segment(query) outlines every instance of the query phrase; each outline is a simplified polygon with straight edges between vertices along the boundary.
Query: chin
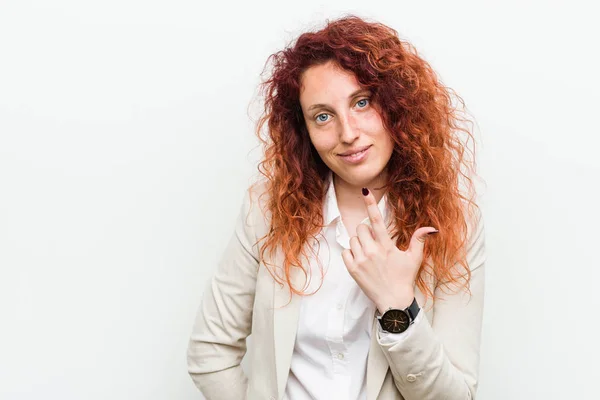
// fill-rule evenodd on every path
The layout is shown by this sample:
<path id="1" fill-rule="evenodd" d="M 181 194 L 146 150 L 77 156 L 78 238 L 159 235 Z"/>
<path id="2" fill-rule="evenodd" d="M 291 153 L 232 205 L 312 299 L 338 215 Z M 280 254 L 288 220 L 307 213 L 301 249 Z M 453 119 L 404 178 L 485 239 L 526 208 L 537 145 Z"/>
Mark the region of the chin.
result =
<path id="1" fill-rule="evenodd" d="M 356 170 L 358 171 L 344 171 L 339 173 L 334 171 L 337 175 L 345 181 L 354 186 L 364 187 L 369 185 L 372 181 L 378 178 L 383 171 L 369 169 L 364 171 Z"/>

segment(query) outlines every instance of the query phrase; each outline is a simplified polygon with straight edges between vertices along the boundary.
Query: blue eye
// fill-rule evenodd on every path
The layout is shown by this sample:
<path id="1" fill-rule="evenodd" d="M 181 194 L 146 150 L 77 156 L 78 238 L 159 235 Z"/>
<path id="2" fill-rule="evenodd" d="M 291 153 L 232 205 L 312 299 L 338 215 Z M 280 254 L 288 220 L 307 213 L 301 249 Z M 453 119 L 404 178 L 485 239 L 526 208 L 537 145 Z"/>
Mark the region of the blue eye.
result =
<path id="1" fill-rule="evenodd" d="M 317 121 L 321 122 L 325 122 L 329 119 L 324 119 L 320 118 L 324 116 L 327 117 L 328 117 L 328 114 L 323 113 L 321 114 L 320 114 L 316 117 Z"/>
<path id="2" fill-rule="evenodd" d="M 362 99 L 360 100 L 355 104 L 359 105 L 360 109 L 361 108 L 367 107 L 366 106 L 369 100 L 367 99 Z"/>

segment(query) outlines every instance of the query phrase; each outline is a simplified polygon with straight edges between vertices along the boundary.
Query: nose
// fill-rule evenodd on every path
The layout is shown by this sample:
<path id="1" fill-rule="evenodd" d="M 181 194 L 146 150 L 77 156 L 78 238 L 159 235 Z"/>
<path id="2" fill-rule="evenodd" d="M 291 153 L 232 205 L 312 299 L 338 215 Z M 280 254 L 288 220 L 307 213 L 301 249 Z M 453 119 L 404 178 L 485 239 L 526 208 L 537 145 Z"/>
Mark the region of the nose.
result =
<path id="1" fill-rule="evenodd" d="M 340 141 L 347 143 L 352 143 L 360 134 L 355 122 L 356 122 L 351 116 L 348 115 L 344 116 L 340 116 L 338 120 L 340 122 L 339 131 Z"/>

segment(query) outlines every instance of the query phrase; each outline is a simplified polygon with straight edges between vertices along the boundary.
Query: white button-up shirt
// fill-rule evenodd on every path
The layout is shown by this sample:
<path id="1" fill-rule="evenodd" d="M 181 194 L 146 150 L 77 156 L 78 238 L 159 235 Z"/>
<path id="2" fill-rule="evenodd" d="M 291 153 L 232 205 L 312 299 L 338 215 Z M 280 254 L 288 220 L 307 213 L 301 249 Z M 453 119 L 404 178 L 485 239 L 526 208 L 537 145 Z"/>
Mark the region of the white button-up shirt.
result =
<path id="1" fill-rule="evenodd" d="M 324 228 L 314 249 L 318 255 L 325 274 L 322 285 L 315 294 L 302 297 L 301 301 L 298 327 L 284 399 L 295 400 L 321 399 L 336 400 L 366 399 L 366 368 L 371 339 L 372 324 L 377 323 L 375 319 L 376 306 L 362 291 L 348 272 L 341 255 L 342 251 L 349 248 L 349 235 L 342 221 L 338 206 L 331 172 L 329 178 L 329 186 L 323 206 Z M 321 282 L 321 272 L 315 259 L 311 259 L 309 266 L 312 278 L 308 287 L 308 293 L 314 292 Z M 378 325 L 379 342 L 383 344 L 400 341 L 410 333 L 412 327 L 400 334 L 394 334 L 383 331 Z M 388 212 L 385 194 L 377 205 L 386 223 Z M 423 314 L 420 311 L 414 323 L 418 324 Z M 366 218 L 362 223 L 370 224 L 370 219 Z"/>

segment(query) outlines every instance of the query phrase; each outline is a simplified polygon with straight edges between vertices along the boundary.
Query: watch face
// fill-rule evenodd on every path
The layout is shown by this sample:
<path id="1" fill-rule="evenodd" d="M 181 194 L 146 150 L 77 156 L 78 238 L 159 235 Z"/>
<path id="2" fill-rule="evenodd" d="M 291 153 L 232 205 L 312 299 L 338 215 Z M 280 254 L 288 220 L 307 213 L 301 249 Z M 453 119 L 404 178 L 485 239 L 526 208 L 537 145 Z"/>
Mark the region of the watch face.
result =
<path id="1" fill-rule="evenodd" d="M 410 324 L 410 320 L 408 315 L 405 311 L 401 310 L 397 310 L 389 310 L 384 313 L 381 318 L 381 324 L 383 329 L 391 333 L 399 333 L 403 332 L 407 329 Z"/>

